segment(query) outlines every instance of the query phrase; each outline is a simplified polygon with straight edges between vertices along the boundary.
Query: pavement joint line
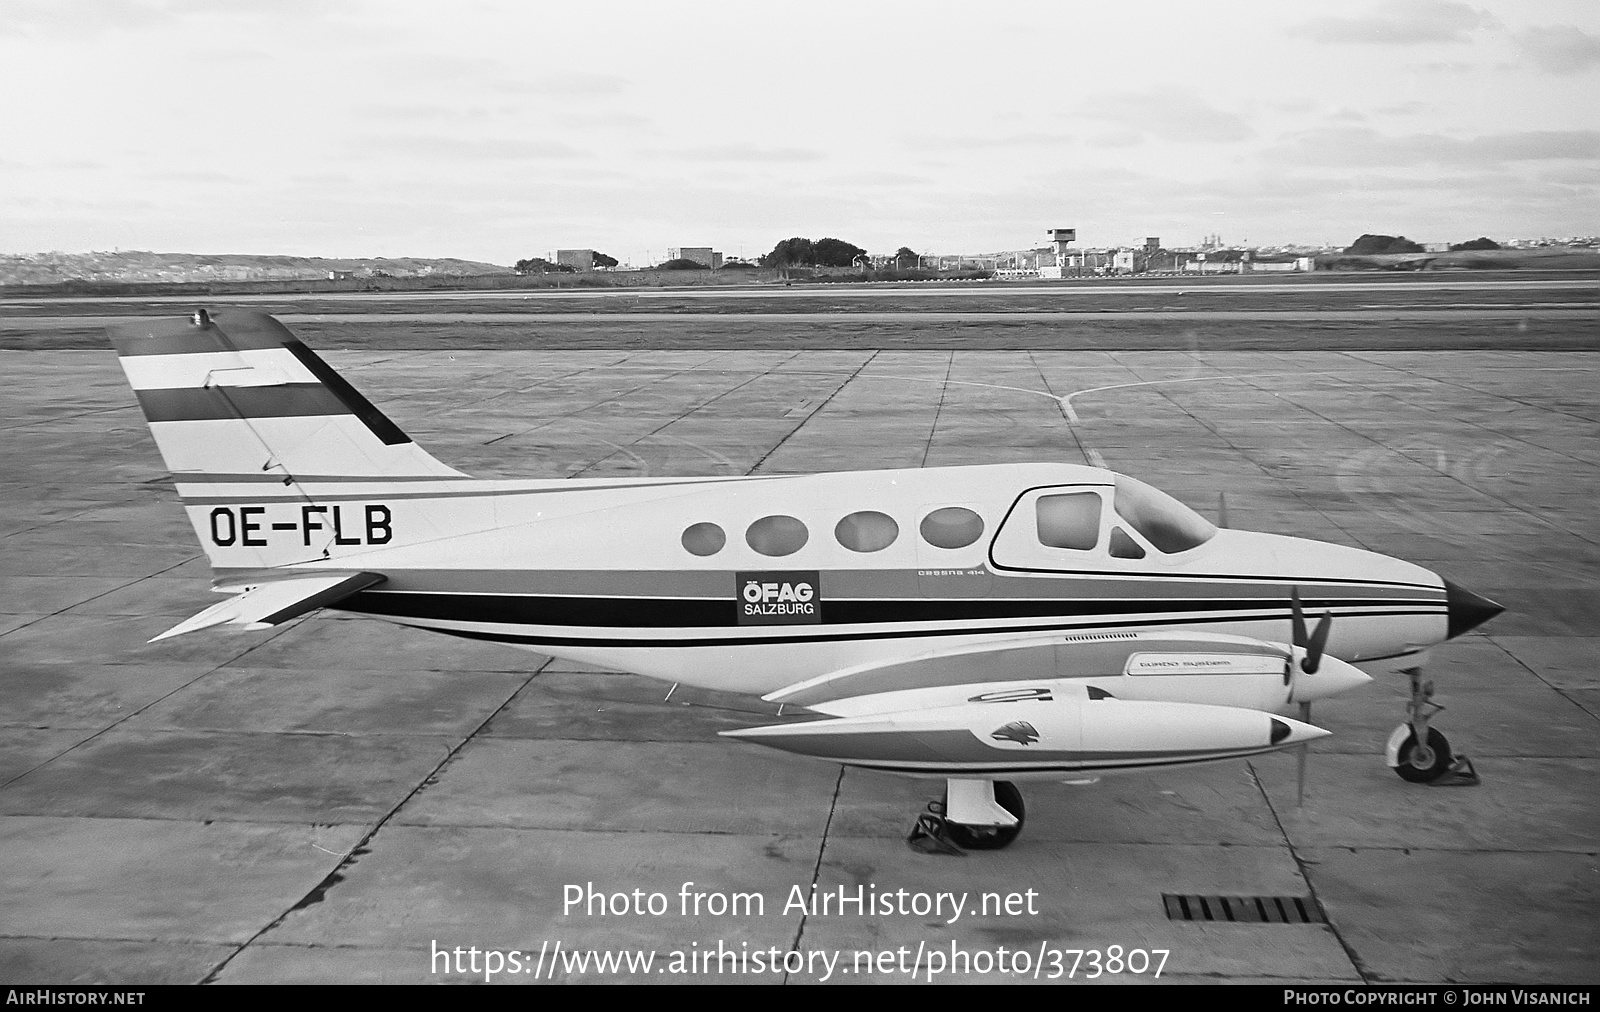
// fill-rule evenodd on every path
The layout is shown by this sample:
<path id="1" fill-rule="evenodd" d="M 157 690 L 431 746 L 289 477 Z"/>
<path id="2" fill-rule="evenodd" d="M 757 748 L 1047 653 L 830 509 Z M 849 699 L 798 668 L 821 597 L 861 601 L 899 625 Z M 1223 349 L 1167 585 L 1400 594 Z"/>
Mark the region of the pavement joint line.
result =
<path id="1" fill-rule="evenodd" d="M 796 350 L 786 358 L 682 412 L 634 440 L 632 445 L 636 445 L 729 395 L 747 386 L 771 375 L 785 363 L 794 359 L 801 353 Z M 675 376 L 684 373 L 691 373 L 716 360 L 718 356 L 713 356 L 671 375 Z M 568 477 L 578 477 L 614 456 L 614 452 L 594 461 L 582 470 L 573 473 Z M 617 447 L 640 464 L 642 475 L 649 476 L 648 463 L 627 449 Z"/>
<path id="2" fill-rule="evenodd" d="M 882 349 L 874 350 L 866 359 L 808 414 L 751 466 L 747 474 L 755 474 L 762 466 L 771 457 L 821 411 L 882 353 Z"/>
<path id="3" fill-rule="evenodd" d="M 1078 426 L 1078 417 L 1071 411 L 1070 406 L 1064 398 L 1053 394 L 1049 381 L 1034 352 L 1029 350 L 1027 355 L 1047 393 L 1056 403 L 1058 411 L 1067 424 L 1069 433 L 1086 463 L 1091 461 L 1089 454 L 1090 449 L 1084 441 Z"/>
<path id="4" fill-rule="evenodd" d="M 1484 390 L 1464 383 L 1433 377 L 1423 377 L 1441 385 L 1453 386 L 1484 396 L 1496 397 L 1546 412 L 1562 415 L 1593 424 L 1600 424 L 1600 417 L 1592 418 L 1492 391 Z M 1335 353 L 1371 365 L 1393 370 L 1407 376 L 1420 376 L 1421 374 L 1364 356 L 1377 353 L 1351 350 L 1346 349 Z M 1545 367 L 1558 371 L 1567 372 L 1577 367 Z"/>
<path id="5" fill-rule="evenodd" d="M 1156 387 L 1156 392 L 1199 426 L 1209 432 L 1250 465 L 1255 467 L 1262 476 L 1282 485 L 1288 480 L 1276 474 L 1216 428 L 1197 415 L 1165 390 Z M 1327 524 L 1364 549 L 1370 547 L 1345 526 L 1334 519 L 1333 511 L 1327 511 L 1306 500 L 1301 492 L 1291 489 L 1290 493 L 1302 506 L 1304 511 L 1320 516 Z M 1263 390 L 1254 383 L 1247 382 L 1248 386 L 1258 390 Z M 1248 380 L 1248 376 L 1241 376 L 1241 380 Z M 1274 391 L 1263 391 L 1277 395 Z"/>
<path id="6" fill-rule="evenodd" d="M 1571 530 L 1543 516 L 1539 513 L 1473 486 L 1446 470 L 1407 457 L 1404 458 L 1456 483 L 1474 494 L 1501 504 L 1505 508 L 1533 519 L 1556 531 L 1566 534 L 1580 541 L 1596 546 L 1600 542 Z M 1377 438 L 1362 432 L 1315 409 L 1277 392 L 1256 387 L 1318 418 L 1373 445 L 1394 452 L 1390 446 Z M 1352 385 L 1347 381 L 1340 381 Z"/>
<path id="7" fill-rule="evenodd" d="M 934 415 L 927 440 L 925 441 L 924 450 L 919 466 L 926 468 L 933 442 L 937 434 L 939 421 L 943 408 L 950 383 L 950 378 L 953 368 L 956 352 L 953 350 L 948 353 L 946 372 L 944 379 L 941 385 L 940 396 Z"/>
<path id="8" fill-rule="evenodd" d="M 791 832 L 753 832 L 736 830 L 524 825 L 506 823 L 412 822 L 394 818 L 388 824 L 401 829 L 431 833 L 473 832 L 522 833 L 572 833 L 599 836 L 637 837 L 642 836 L 690 837 L 695 836 L 757 840 L 805 839 L 807 834 Z M 45 812 L 0 812 L 0 823 L 7 819 L 68 819 L 78 822 L 126 822 L 179 823 L 196 825 L 337 828 L 368 826 L 366 821 L 310 822 L 304 819 L 241 818 L 146 815 L 67 815 Z M 1317 845 L 1317 849 L 1362 853 L 1525 855 L 1600 857 L 1592 846 L 1459 846 L 1333 843 Z M 1285 849 L 1281 843 L 1166 841 L 1154 840 L 1075 838 L 1034 839 L 1034 846 L 1044 849 L 1091 848 L 1101 847 L 1170 849 L 1176 847 L 1198 851 L 1279 852 Z M 900 834 L 834 833 L 828 829 L 828 840 L 885 841 L 904 840 Z"/>
<path id="9" fill-rule="evenodd" d="M 623 400 L 635 393 L 657 383 L 661 383 L 694 370 L 714 360 L 714 356 L 700 363 L 660 375 L 655 376 L 621 393 L 615 393 L 571 411 L 544 419 L 530 428 L 496 437 L 481 444 L 487 446 L 508 438 L 527 435 L 565 421 L 573 420 L 584 413 L 611 403 Z"/>
<path id="10" fill-rule="evenodd" d="M 1295 373 L 1273 372 L 1274 373 L 1232 374 L 1162 379 L 1116 384 L 1083 389 L 1064 395 L 1061 399 L 1070 421 L 1078 421 L 1077 416 L 1070 401 L 1077 396 L 1119 389 L 1169 384 L 1209 381 L 1224 382 L 1242 381 L 1252 378 L 1274 376 L 1299 376 L 1320 374 L 1300 372 Z"/>
<path id="11" fill-rule="evenodd" d="M 615 361 L 572 371 L 559 376 L 547 377 L 530 385 L 505 389 L 490 395 L 473 400 L 470 404 L 456 403 L 431 410 L 418 417 L 434 418 L 458 412 L 473 414 L 485 403 L 509 395 L 526 395 L 556 383 L 589 373 L 603 370 L 625 363 L 632 354 L 624 354 L 622 358 Z"/>
<path id="12" fill-rule="evenodd" d="M 828 815 L 819 842 L 818 851 L 807 895 L 807 902 L 814 895 L 829 838 L 829 834 L 842 788 L 842 783 L 847 767 L 840 765 L 829 807 Z M 808 922 L 809 913 L 803 910 L 794 938 L 790 946 L 790 951 L 799 951 L 800 942 Z M 786 968 L 782 983 L 787 984 L 790 978 L 790 973 Z"/>
<path id="13" fill-rule="evenodd" d="M 447 733 L 398 732 L 382 731 L 348 732 L 242 728 L 189 727 L 174 725 L 147 727 L 121 728 L 125 733 L 169 735 L 173 733 L 215 736 L 273 736 L 371 739 L 397 738 L 404 739 L 452 739 L 455 735 Z M 206 674 L 214 674 L 220 667 Z M 70 728 L 60 728 L 64 730 L 81 730 Z"/>
<path id="14" fill-rule="evenodd" d="M 1322 902 L 1311 874 L 1311 865 L 1302 857 L 1286 829 L 1252 761 L 1246 759 L 1246 767 L 1282 838 L 1284 846 L 1288 851 L 1309 891 L 1310 897 L 1323 916 L 1324 922 L 1344 952 L 1351 965 L 1364 984 L 1371 984 L 1374 976 L 1368 972 L 1352 945 L 1347 941 Z"/>
<path id="15" fill-rule="evenodd" d="M 273 634 L 246 648 L 231 658 L 222 662 L 130 712 L 78 742 L 25 771 L 0 783 L 0 793 L 12 784 L 116 728 L 128 720 L 205 678 L 293 628 L 305 621 L 304 617 L 279 626 Z"/>
<path id="16" fill-rule="evenodd" d="M 519 686 L 506 696 L 505 700 L 456 745 L 446 751 L 444 758 L 419 780 L 415 787 L 372 825 L 323 879 L 303 896 L 247 939 L 203 976 L 199 983 L 212 983 L 229 963 L 253 943 L 284 922 L 295 910 L 300 909 L 314 896 L 325 898 L 327 892 L 343 878 L 342 872 L 356 863 L 356 853 L 366 847 L 406 804 L 428 787 L 461 751 L 474 740 L 477 734 L 507 707 L 513 699 L 554 660 L 547 657 L 543 664 L 533 670 Z"/>
<path id="17" fill-rule="evenodd" d="M 1600 461 L 1592 460 L 1547 447 L 1513 434 L 1505 433 L 1475 421 L 1469 417 L 1451 415 L 1451 421 L 1490 433 L 1500 440 L 1517 442 L 1541 452 L 1590 467 L 1600 467 Z M 1459 384 L 1451 384 L 1427 375 L 1394 366 L 1383 366 L 1399 372 L 1415 380 L 1440 386 L 1451 386 L 1470 391 L 1478 395 L 1518 404 L 1538 410 L 1540 406 L 1489 391 L 1479 390 Z M 1381 390 L 1384 395 L 1409 407 L 1410 403 L 1397 394 L 1378 387 L 1360 384 L 1364 389 Z M 1588 419 L 1563 412 L 1555 412 L 1590 424 L 1600 424 L 1600 420 Z M 1328 375 L 1333 378 L 1348 385 L 1358 385 L 1353 381 L 1329 372 Z"/>
<path id="18" fill-rule="evenodd" d="M 85 605 L 149 579 L 152 579 L 202 557 L 201 555 L 193 555 L 156 572 L 133 578 L 126 583 L 66 606 L 48 614 L 42 614 L 33 620 L 1 633 L 0 637 L 10 635 L 47 619 L 59 616 L 75 608 Z"/>
<path id="19" fill-rule="evenodd" d="M 113 406 L 91 409 L 79 412 L 74 412 L 12 424 L 0 425 L 0 431 L 8 431 L 40 425 L 58 423 L 65 420 L 89 417 L 93 415 L 122 411 L 137 407 L 137 404 L 121 404 Z"/>
<path id="20" fill-rule="evenodd" d="M 1563 688 L 1552 683 L 1531 666 L 1525 662 L 1503 644 L 1497 641 L 1491 636 L 1486 634 L 1483 639 L 1492 644 L 1513 661 L 1567 701 L 1578 707 L 1579 710 L 1600 722 L 1600 715 L 1591 711 L 1578 700 L 1569 695 Z M 1527 757 L 1531 758 L 1546 758 L 1544 757 Z"/>

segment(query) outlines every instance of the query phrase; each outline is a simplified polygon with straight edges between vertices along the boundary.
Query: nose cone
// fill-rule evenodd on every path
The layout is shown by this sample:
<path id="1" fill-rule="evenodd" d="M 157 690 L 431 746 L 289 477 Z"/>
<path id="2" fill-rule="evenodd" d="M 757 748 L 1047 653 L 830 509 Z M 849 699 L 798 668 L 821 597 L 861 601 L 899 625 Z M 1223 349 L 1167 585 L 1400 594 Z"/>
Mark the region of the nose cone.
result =
<path id="1" fill-rule="evenodd" d="M 1456 638 L 1503 612 L 1505 608 L 1492 601 L 1464 589 L 1445 579 L 1444 586 L 1446 592 L 1448 621 L 1447 628 L 1447 638 Z"/>
<path id="2" fill-rule="evenodd" d="M 1316 740 L 1331 735 L 1329 731 L 1303 722 L 1281 717 L 1272 717 L 1270 721 L 1270 740 L 1273 745 L 1282 747 Z"/>
<path id="3" fill-rule="evenodd" d="M 1361 687 L 1372 681 L 1372 677 L 1353 665 L 1330 656 L 1324 655 L 1315 674 L 1306 674 L 1297 662 L 1294 677 L 1293 702 L 1306 702 L 1333 697 Z"/>

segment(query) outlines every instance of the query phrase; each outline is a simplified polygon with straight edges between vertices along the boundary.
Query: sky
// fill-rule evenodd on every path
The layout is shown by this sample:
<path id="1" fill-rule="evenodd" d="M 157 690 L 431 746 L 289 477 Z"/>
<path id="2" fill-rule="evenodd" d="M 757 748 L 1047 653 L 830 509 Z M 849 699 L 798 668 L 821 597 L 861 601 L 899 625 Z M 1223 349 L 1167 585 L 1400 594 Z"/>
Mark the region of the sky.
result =
<path id="1" fill-rule="evenodd" d="M 971 3 L 811 2 L 414 3 L 397 0 L 0 0 L 0 252 L 141 250 L 349 257 L 458 257 L 504 264 L 564 248 L 596 248 L 637 266 L 662 260 L 669 246 L 706 246 L 754 257 L 788 236 L 837 237 L 876 252 L 975 253 L 1043 245 L 1048 227 L 1077 227 L 1080 245 L 1191 244 L 1214 232 L 1232 244 L 1341 243 L 1371 231 L 1426 241 L 1600 234 L 1600 5 L 1589 0 L 1410 0 Z"/>

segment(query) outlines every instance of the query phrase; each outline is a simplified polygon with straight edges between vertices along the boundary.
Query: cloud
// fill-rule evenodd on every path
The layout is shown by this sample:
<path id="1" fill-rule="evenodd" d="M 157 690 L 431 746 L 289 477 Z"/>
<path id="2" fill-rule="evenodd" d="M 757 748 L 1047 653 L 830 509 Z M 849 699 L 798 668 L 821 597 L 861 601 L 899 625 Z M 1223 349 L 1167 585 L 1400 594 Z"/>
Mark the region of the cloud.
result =
<path id="1" fill-rule="evenodd" d="M 116 32 L 133 32 L 155 28 L 169 30 L 176 23 L 189 18 L 243 16 L 261 20 L 288 18 L 325 17 L 348 5 L 341 3 L 323 3 L 318 0 L 284 0 L 264 5 L 250 0 L 5 0 L 0 16 L 0 35 L 49 36 L 80 39 Z"/>
<path id="2" fill-rule="evenodd" d="M 811 162 L 824 159 L 823 152 L 810 149 L 787 147 L 763 147 L 756 144 L 732 144 L 708 145 L 654 152 L 661 155 L 690 161 L 705 162 L 769 163 Z"/>
<path id="3" fill-rule="evenodd" d="M 422 103 L 409 104 L 389 103 L 371 103 L 357 106 L 353 109 L 356 118 L 400 122 L 414 122 L 433 121 L 458 122 L 468 119 L 482 119 L 491 113 L 482 107 L 467 107 L 459 105 L 433 105 Z"/>
<path id="4" fill-rule="evenodd" d="M 1429 103 L 1421 101 L 1409 101 L 1376 108 L 1372 110 L 1376 115 L 1399 116 L 1406 116 L 1419 115 L 1434 111 L 1435 106 Z"/>
<path id="5" fill-rule="evenodd" d="M 1139 131 L 1167 141 L 1186 142 L 1240 141 L 1254 136 L 1255 130 L 1238 115 L 1218 109 L 1191 93 L 1151 93 L 1109 94 L 1092 97 L 1078 113 L 1088 118 L 1111 122 L 1125 129 Z"/>
<path id="6" fill-rule="evenodd" d="M 1087 138 L 1087 143 L 1091 146 L 1099 148 L 1123 148 L 1135 146 L 1144 141 L 1144 135 L 1137 131 L 1125 130 L 1098 133 Z"/>
<path id="7" fill-rule="evenodd" d="M 408 134 L 369 137 L 364 145 L 367 149 L 396 152 L 426 160 L 445 158 L 485 161 L 558 160 L 586 157 L 589 153 L 558 140 L 495 137 L 483 138 L 465 138 L 435 135 Z"/>
<path id="8" fill-rule="evenodd" d="M 241 177 L 212 170 L 159 170 L 139 173 L 142 178 L 163 182 L 169 182 L 184 185 L 243 185 L 248 181 Z"/>
<path id="9" fill-rule="evenodd" d="M 651 118 L 640 114 L 624 112 L 610 112 L 608 113 L 585 113 L 561 115 L 558 120 L 565 126 L 581 130 L 632 130 L 636 131 L 649 129 L 652 125 Z"/>
<path id="10" fill-rule="evenodd" d="M 1058 147 L 1077 143 L 1079 139 L 1075 134 L 1064 132 L 1041 132 L 1034 131 L 992 136 L 962 135 L 929 136 L 916 135 L 905 138 L 904 144 L 913 149 L 931 151 L 965 151 L 1012 147 Z"/>
<path id="11" fill-rule="evenodd" d="M 572 73 L 527 80 L 502 80 L 492 83 L 491 87 L 498 91 L 511 94 L 566 98 L 607 96 L 620 94 L 632 86 L 631 82 L 619 76 L 613 75 L 582 73 Z"/>
<path id="12" fill-rule="evenodd" d="M 1291 35 L 1322 43 L 1404 45 L 1445 42 L 1469 42 L 1473 31 L 1497 24 L 1493 16 L 1470 5 L 1452 0 L 1387 0 L 1366 16 L 1316 18 L 1290 29 Z"/>
<path id="13" fill-rule="evenodd" d="M 1483 166 L 1522 161 L 1600 158 L 1600 130 L 1510 132 L 1467 138 L 1455 138 L 1437 134 L 1385 135 L 1369 128 L 1334 128 L 1307 132 L 1263 153 L 1264 160 L 1296 165 L 1397 167 L 1430 164 Z"/>
<path id="14" fill-rule="evenodd" d="M 1600 38 L 1586 33 L 1574 26 L 1566 25 L 1536 26 L 1515 33 L 1514 39 L 1522 53 L 1540 69 L 1553 74 L 1570 74 L 1580 72 L 1600 62 Z"/>

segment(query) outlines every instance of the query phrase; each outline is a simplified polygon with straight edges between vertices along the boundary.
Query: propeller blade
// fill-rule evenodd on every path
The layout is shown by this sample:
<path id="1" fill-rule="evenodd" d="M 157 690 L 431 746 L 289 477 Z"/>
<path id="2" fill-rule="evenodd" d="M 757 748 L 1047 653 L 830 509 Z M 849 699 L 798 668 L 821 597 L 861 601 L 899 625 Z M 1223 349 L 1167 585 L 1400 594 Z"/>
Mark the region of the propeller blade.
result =
<path id="1" fill-rule="evenodd" d="M 1218 522 L 1217 526 L 1224 529 L 1230 528 L 1225 492 L 1219 492 L 1218 515 Z"/>
<path id="2" fill-rule="evenodd" d="M 1331 611 L 1325 613 L 1313 630 L 1306 648 L 1306 655 L 1302 662 L 1302 670 L 1309 674 L 1315 673 L 1318 669 L 1331 628 Z"/>
<path id="3" fill-rule="evenodd" d="M 1309 642 L 1303 609 L 1297 587 L 1291 587 L 1291 613 L 1292 635 L 1291 641 L 1294 646 L 1303 648 L 1307 647 Z"/>

